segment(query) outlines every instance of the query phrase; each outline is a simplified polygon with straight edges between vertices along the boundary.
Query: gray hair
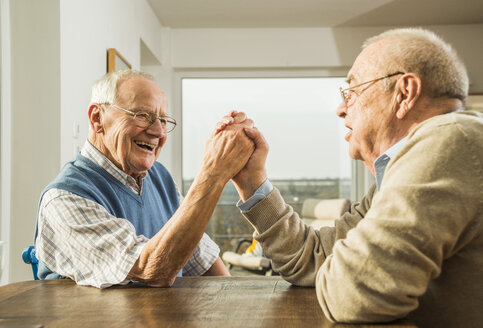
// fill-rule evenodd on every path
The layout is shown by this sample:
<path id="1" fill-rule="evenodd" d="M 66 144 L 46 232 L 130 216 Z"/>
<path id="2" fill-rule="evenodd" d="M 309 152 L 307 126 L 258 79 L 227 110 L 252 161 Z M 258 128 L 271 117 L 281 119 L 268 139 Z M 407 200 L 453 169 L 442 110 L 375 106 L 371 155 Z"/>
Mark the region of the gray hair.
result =
<path id="1" fill-rule="evenodd" d="M 139 71 L 132 70 L 128 69 L 109 73 L 105 74 L 103 77 L 96 81 L 92 88 L 91 103 L 110 104 L 115 104 L 118 99 L 118 90 L 121 83 L 131 78 L 141 77 L 150 80 L 154 80 L 153 76 L 149 74 Z"/>
<path id="2" fill-rule="evenodd" d="M 389 74 L 397 72 L 416 73 L 421 78 L 423 91 L 422 92 L 431 97 L 436 98 L 444 97 L 451 98 L 456 98 L 465 101 L 468 94 L 469 80 L 467 72 L 464 64 L 450 44 L 447 43 L 433 32 L 419 28 L 404 28 L 390 30 L 371 38 L 367 39 L 363 45 L 363 49 L 374 43 L 382 41 L 384 49 L 382 52 L 383 56 L 376 64 L 378 70 Z M 389 88 L 390 80 L 385 87 Z"/>

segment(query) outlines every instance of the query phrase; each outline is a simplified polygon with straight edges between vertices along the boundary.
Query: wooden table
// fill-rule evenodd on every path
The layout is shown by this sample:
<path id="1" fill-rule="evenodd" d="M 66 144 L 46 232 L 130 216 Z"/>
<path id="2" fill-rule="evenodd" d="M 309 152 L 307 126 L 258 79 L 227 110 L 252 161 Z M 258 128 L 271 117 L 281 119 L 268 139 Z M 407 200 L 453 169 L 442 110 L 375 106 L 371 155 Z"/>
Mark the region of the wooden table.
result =
<path id="1" fill-rule="evenodd" d="M 120 286 L 102 290 L 96 288 L 78 286 L 70 280 L 30 281 L 11 284 L 0 287 L 0 327 L 113 327 L 269 327 L 355 327 L 351 325 L 332 324 L 325 318 L 317 301 L 314 289 L 295 287 L 278 277 L 183 277 L 177 279 L 171 288 L 152 288 L 141 286 Z M 414 327 L 401 322 L 383 327 Z M 363 325 L 357 327 L 371 327 L 371 325 Z"/>

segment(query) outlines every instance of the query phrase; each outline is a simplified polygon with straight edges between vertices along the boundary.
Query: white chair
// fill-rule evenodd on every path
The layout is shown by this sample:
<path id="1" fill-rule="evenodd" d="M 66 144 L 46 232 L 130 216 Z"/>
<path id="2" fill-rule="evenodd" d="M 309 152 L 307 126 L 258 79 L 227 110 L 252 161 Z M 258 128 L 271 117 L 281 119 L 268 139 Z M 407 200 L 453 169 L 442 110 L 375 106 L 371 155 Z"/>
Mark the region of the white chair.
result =
<path id="1" fill-rule="evenodd" d="M 229 271 L 234 266 L 249 270 L 254 273 L 261 274 L 268 276 L 272 275 L 271 261 L 267 258 L 263 256 L 263 251 L 260 244 L 255 241 L 250 239 L 243 238 L 238 241 L 236 248 L 234 252 L 230 251 L 225 251 L 222 256 L 222 259 L 227 263 Z M 253 245 L 244 253 L 240 253 L 243 244 Z"/>
<path id="2" fill-rule="evenodd" d="M 301 217 L 304 223 L 312 227 L 317 230 L 325 226 L 333 227 L 335 220 L 339 218 L 344 213 L 350 209 L 351 202 L 346 199 L 319 199 L 309 198 L 304 201 L 302 209 Z"/>

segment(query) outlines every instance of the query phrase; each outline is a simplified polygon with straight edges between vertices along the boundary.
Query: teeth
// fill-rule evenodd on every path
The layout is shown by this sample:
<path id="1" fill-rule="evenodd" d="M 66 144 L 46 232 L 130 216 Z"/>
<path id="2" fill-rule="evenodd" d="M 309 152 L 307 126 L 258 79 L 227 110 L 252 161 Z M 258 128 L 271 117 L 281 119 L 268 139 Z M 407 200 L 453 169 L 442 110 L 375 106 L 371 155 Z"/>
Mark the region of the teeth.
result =
<path id="1" fill-rule="evenodd" d="M 148 147 L 152 150 L 156 145 L 141 141 L 133 141 L 138 145 L 142 146 L 146 146 Z"/>

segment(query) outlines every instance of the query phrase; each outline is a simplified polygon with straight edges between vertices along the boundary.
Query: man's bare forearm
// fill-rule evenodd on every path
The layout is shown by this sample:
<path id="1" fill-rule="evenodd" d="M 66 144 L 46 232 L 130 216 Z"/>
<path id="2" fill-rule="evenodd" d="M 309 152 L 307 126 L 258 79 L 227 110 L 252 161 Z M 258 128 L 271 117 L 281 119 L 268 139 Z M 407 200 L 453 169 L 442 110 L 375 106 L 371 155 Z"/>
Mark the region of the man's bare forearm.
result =
<path id="1" fill-rule="evenodd" d="M 170 286 L 174 281 L 178 272 L 182 269 L 192 255 L 205 230 L 225 185 L 231 177 L 241 170 L 247 161 L 253 150 L 253 143 L 244 133 L 241 127 L 232 127 L 230 131 L 214 136 L 207 142 L 202 167 L 199 174 L 197 175 L 182 204 L 166 224 L 145 246 L 140 256 L 129 273 L 128 278 L 143 281 L 154 286 Z"/>
<path id="2" fill-rule="evenodd" d="M 146 244 L 138 260 L 133 267 L 129 275 L 130 278 L 138 279 L 152 285 L 159 286 L 169 286 L 173 283 L 177 273 L 181 270 L 192 255 L 202 236 L 205 230 L 219 198 L 224 186 L 224 182 L 213 181 L 217 178 L 206 177 L 203 174 L 195 179 L 193 184 L 183 202 L 176 212 L 163 228 Z"/>

